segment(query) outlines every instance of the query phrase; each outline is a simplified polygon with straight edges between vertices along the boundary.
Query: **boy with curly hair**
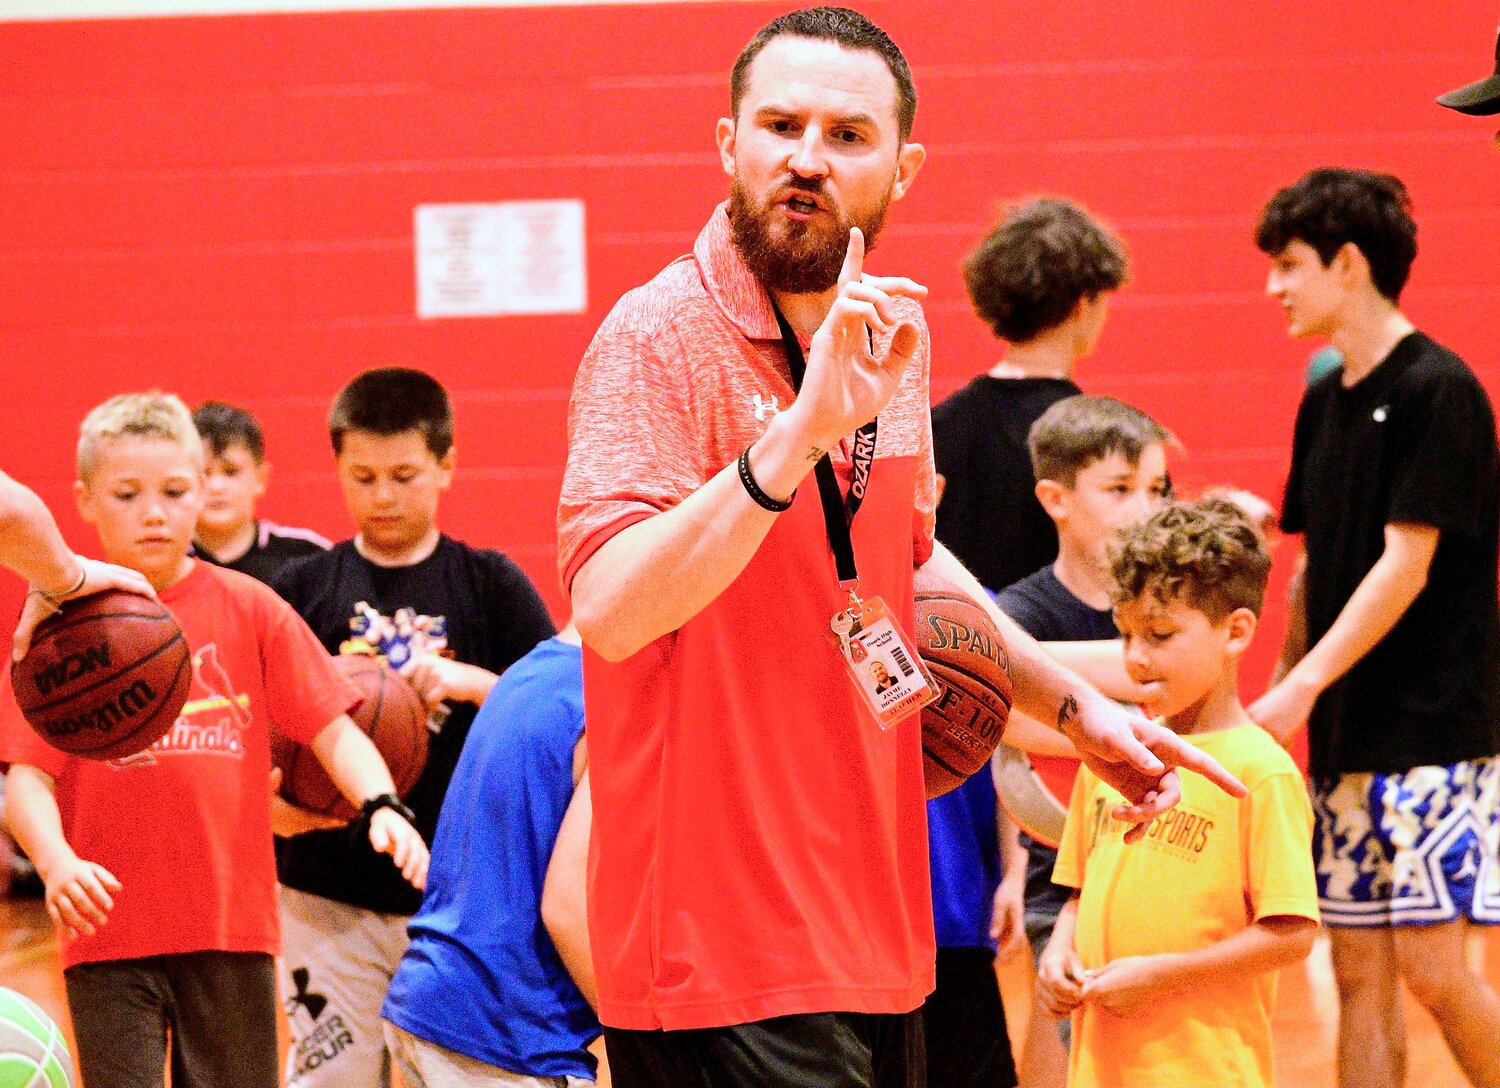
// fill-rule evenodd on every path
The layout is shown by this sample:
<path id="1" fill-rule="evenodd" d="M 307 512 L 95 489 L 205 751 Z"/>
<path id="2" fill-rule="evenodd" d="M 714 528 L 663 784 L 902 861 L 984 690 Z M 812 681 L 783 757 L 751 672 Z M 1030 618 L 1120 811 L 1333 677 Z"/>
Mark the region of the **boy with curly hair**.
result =
<path id="1" fill-rule="evenodd" d="M 1154 693 L 1147 708 L 1245 782 L 1250 796 L 1241 802 L 1196 781 L 1184 782 L 1182 804 L 1153 822 L 1142 842 L 1127 850 L 1120 827 L 1108 816 L 1121 797 L 1084 767 L 1076 779 L 1054 880 L 1074 889 L 1038 967 L 1041 998 L 1055 1016 L 1075 1015 L 1069 1086 L 1272 1085 L 1271 1015 L 1277 969 L 1306 958 L 1317 930 L 1318 911 L 1309 847 L 1313 819 L 1300 773 L 1286 752 L 1248 717 L 1238 698 L 1238 664 L 1253 639 L 1271 562 L 1263 539 L 1237 506 L 1222 498 L 1170 504 L 1139 526 L 1124 531 L 1112 554 L 1116 616 L 1131 677 Z"/>

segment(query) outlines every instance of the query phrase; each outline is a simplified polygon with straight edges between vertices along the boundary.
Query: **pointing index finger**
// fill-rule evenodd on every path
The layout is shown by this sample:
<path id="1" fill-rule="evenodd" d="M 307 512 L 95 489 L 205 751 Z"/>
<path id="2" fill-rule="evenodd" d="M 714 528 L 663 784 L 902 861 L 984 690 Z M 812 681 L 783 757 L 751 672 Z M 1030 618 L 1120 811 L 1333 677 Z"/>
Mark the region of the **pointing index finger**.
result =
<path id="1" fill-rule="evenodd" d="M 848 245 L 844 262 L 840 272 L 838 283 L 840 288 L 851 282 L 860 282 L 863 277 L 862 271 L 865 248 L 862 231 L 857 227 L 851 227 Z"/>
<path id="2" fill-rule="evenodd" d="M 1196 747 L 1172 735 L 1169 751 L 1157 753 L 1166 756 L 1173 765 L 1198 773 L 1233 797 L 1242 798 L 1248 796 L 1248 791 L 1241 781 L 1230 773 L 1215 759 Z"/>

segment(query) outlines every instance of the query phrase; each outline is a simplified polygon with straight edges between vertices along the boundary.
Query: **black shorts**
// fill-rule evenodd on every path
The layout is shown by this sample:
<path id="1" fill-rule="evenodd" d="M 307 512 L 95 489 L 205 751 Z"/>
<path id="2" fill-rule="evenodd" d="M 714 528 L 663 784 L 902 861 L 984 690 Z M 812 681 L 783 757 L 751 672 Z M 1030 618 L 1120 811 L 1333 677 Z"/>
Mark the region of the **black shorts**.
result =
<path id="1" fill-rule="evenodd" d="M 995 955 L 987 948 L 938 949 L 936 960 L 936 987 L 922 1007 L 926 1044 L 928 1084 L 936 1088 L 1013 1088 L 1018 1083 L 994 963 Z"/>
<path id="2" fill-rule="evenodd" d="M 276 983 L 272 956 L 266 954 L 205 951 L 75 965 L 65 970 L 65 985 L 78 1051 L 79 1069 L 86 1085 L 113 1088 L 161 1088 L 168 1052 L 169 1028 L 172 1088 L 276 1088 L 279 1082 L 276 1024 Z"/>
<path id="3" fill-rule="evenodd" d="M 669 1031 L 603 1029 L 613 1088 L 927 1088 L 921 1014 L 818 1013 L 787 1016 L 727 1027 Z"/>

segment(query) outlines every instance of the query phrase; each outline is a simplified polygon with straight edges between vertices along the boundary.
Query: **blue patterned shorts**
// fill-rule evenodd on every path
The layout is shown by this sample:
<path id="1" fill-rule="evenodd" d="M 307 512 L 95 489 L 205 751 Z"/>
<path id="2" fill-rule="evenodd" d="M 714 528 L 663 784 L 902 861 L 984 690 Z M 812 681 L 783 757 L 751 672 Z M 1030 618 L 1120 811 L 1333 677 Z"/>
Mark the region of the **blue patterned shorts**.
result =
<path id="1" fill-rule="evenodd" d="M 1398 773 L 1354 773 L 1313 778 L 1309 787 L 1316 818 L 1313 847 L 1322 921 L 1329 926 L 1372 926 L 1440 923 L 1462 918 L 1489 925 L 1500 921 L 1500 761 L 1494 757 L 1442 766 L 1425 766 Z"/>

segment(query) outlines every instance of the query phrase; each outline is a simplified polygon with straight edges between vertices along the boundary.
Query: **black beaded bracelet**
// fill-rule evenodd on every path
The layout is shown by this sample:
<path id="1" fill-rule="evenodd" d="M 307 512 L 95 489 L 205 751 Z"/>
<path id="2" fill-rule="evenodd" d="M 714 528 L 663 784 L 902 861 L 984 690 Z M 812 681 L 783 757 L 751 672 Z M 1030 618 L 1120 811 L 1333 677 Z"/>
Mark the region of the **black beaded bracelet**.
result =
<path id="1" fill-rule="evenodd" d="M 740 455 L 737 463 L 739 477 L 746 491 L 756 504 L 769 511 L 779 513 L 791 508 L 796 493 L 794 489 L 792 497 L 784 501 L 776 500 L 764 492 L 752 475 L 749 460 L 749 446 Z"/>

